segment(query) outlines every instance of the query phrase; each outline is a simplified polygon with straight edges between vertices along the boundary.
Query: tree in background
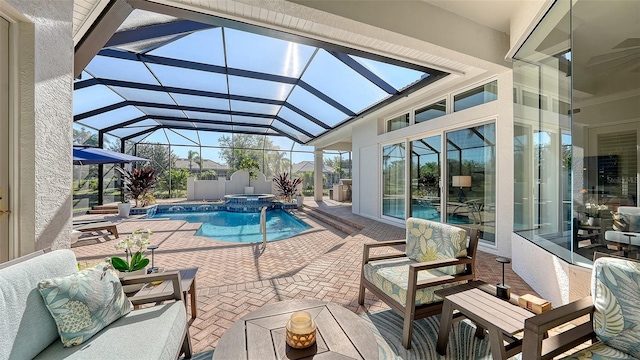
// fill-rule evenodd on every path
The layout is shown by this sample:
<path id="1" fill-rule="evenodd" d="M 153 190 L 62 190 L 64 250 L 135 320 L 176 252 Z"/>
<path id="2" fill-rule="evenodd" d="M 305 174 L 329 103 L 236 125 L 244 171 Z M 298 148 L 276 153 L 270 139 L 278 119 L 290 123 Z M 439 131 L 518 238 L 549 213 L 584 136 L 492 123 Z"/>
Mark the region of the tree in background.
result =
<path id="1" fill-rule="evenodd" d="M 174 168 L 178 157 L 173 152 L 169 150 L 169 146 L 155 143 L 139 143 L 137 146 L 137 152 L 136 156 L 148 159 L 149 161 L 144 166 L 152 166 L 162 177 L 165 172 L 169 170 L 170 166 Z"/>
<path id="2" fill-rule="evenodd" d="M 220 157 L 229 167 L 230 173 L 241 169 L 240 164 L 246 158 L 250 158 L 259 164 L 259 167 L 265 175 L 288 170 L 290 166 L 290 160 L 286 158 L 287 152 L 280 151 L 280 147 L 274 144 L 271 139 L 262 135 L 242 134 L 234 134 L 230 136 L 225 135 L 219 138 L 220 153 Z"/>
<path id="3" fill-rule="evenodd" d="M 188 152 L 187 159 L 189 162 L 189 171 L 192 171 L 192 166 L 193 162 L 194 162 L 200 166 L 200 173 L 202 169 L 201 164 L 201 159 L 198 152 L 193 150 L 189 150 Z"/>
<path id="4" fill-rule="evenodd" d="M 84 126 L 79 129 L 73 129 L 73 140 L 74 144 L 94 146 L 98 146 L 98 133 L 93 133 L 85 128 Z"/>

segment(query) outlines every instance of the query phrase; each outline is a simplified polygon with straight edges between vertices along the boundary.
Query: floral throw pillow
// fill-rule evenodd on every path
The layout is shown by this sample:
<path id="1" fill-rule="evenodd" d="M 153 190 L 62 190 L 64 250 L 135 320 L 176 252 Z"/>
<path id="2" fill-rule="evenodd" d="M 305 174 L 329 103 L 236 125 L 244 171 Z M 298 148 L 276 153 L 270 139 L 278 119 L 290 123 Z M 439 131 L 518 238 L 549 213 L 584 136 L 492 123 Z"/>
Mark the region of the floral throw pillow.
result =
<path id="1" fill-rule="evenodd" d="M 59 334 L 65 348 L 78 345 L 86 341 L 102 329 L 114 321 L 130 312 L 132 308 L 132 304 L 124 293 L 119 278 L 110 263 L 102 262 L 93 267 L 68 276 L 43 280 L 38 283 L 38 289 L 44 300 L 45 304 L 56 322 Z"/>

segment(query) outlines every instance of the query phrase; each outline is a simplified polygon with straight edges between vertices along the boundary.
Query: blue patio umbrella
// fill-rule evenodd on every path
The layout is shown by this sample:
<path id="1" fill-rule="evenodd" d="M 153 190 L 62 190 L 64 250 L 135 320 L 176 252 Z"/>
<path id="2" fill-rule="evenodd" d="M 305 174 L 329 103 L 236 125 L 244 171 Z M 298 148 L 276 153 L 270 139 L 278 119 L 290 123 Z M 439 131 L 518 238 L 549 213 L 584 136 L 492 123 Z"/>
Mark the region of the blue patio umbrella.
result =
<path id="1" fill-rule="evenodd" d="M 148 161 L 147 159 L 103 149 L 101 148 L 81 146 L 73 146 L 73 164 L 76 165 L 105 164 L 143 161 Z"/>

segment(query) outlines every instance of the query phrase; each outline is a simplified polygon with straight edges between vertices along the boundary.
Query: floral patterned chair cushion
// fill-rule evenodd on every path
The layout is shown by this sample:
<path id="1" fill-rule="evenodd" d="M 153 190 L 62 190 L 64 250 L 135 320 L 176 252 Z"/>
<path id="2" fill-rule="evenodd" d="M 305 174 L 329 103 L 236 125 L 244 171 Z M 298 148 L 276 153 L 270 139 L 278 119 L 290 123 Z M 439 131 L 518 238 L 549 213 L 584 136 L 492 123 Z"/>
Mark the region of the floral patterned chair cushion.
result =
<path id="1" fill-rule="evenodd" d="M 638 359 L 618 350 L 610 347 L 601 342 L 597 342 L 597 343 L 587 348 L 563 358 L 561 360 L 588 360 L 586 359 L 595 360 L 636 360 Z"/>
<path id="2" fill-rule="evenodd" d="M 425 262 L 453 258 L 459 258 L 467 255 L 467 235 L 464 229 L 450 225 L 416 218 L 409 218 L 406 222 L 406 253 L 407 257 L 417 262 Z M 459 274 L 465 270 L 464 265 L 459 265 L 437 269 L 444 274 L 451 275 Z"/>
<path id="3" fill-rule="evenodd" d="M 48 309 L 56 322 L 57 328 L 64 347 L 69 347 L 81 344 L 86 341 L 105 327 L 119 318 L 131 312 L 132 306 L 130 301 L 125 295 L 115 269 L 108 262 L 101 262 L 94 267 L 63 277 L 59 277 L 40 281 L 37 287 Z"/>
<path id="4" fill-rule="evenodd" d="M 593 267 L 591 286 L 591 293 L 595 309 L 594 316 L 594 330 L 599 339 L 607 346 L 619 350 L 636 358 L 640 358 L 640 304 L 640 263 L 622 259 L 605 257 L 596 260 Z"/>
<path id="5" fill-rule="evenodd" d="M 409 265 L 418 262 L 410 259 L 403 258 L 399 259 L 372 261 L 364 266 L 364 277 L 371 282 L 378 288 L 383 290 L 389 296 L 404 306 L 406 305 L 406 300 L 408 281 Z M 434 294 L 434 291 L 444 288 L 459 285 L 460 282 L 439 285 L 417 290 L 416 295 L 416 306 L 430 303 L 443 300 Z M 431 270 L 418 272 L 418 281 L 425 280 L 446 275 L 437 269 Z"/>

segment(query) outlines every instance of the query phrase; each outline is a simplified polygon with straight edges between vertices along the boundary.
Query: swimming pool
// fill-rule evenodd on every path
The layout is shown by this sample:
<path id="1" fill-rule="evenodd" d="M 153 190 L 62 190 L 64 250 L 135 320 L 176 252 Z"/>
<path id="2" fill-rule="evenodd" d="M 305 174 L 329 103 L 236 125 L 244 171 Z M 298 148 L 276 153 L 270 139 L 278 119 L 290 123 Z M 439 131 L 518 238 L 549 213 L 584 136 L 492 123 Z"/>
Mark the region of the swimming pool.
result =
<path id="1" fill-rule="evenodd" d="M 202 226 L 196 231 L 195 235 L 207 237 L 222 241 L 242 243 L 262 242 L 262 235 L 259 230 L 260 218 L 260 212 L 247 213 L 222 211 L 210 211 L 206 212 L 185 212 L 157 213 L 151 218 L 166 218 L 174 220 L 182 220 L 191 223 L 202 223 Z M 294 236 L 310 228 L 310 226 L 287 212 L 279 209 L 266 211 L 267 241 L 272 241 L 284 239 Z"/>

